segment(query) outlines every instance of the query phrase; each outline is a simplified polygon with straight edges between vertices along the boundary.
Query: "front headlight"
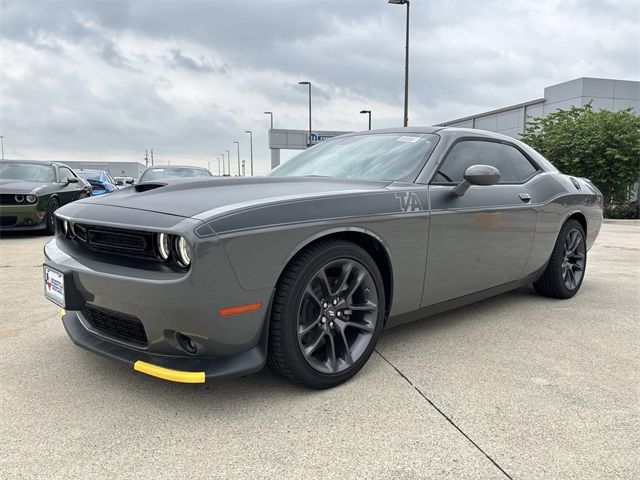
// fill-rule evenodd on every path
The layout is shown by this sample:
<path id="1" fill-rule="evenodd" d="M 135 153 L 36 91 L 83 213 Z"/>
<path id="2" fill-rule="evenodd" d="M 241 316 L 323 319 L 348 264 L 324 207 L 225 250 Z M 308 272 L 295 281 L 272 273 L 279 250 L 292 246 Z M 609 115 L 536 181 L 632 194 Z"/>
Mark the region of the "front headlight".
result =
<path id="1" fill-rule="evenodd" d="M 23 203 L 25 198 L 24 199 L 24 195 L 15 195 L 14 198 L 17 203 Z"/>
<path id="2" fill-rule="evenodd" d="M 64 236 L 68 236 L 69 234 L 69 224 L 68 220 L 63 220 L 62 223 L 63 228 Z"/>
<path id="3" fill-rule="evenodd" d="M 37 202 L 37 196 L 35 195 L 29 194 L 31 195 L 26 195 L 26 197 L 25 197 L 27 202 L 32 204 Z"/>
<path id="4" fill-rule="evenodd" d="M 163 233 L 161 233 L 156 236 L 157 250 L 159 256 L 162 261 L 167 261 L 169 257 L 170 253 L 170 235 Z"/>
<path id="5" fill-rule="evenodd" d="M 186 240 L 184 237 L 177 237 L 176 242 L 176 246 L 177 260 L 180 266 L 185 267 L 185 268 L 189 266 L 191 262 L 191 254 L 190 249 Z"/>

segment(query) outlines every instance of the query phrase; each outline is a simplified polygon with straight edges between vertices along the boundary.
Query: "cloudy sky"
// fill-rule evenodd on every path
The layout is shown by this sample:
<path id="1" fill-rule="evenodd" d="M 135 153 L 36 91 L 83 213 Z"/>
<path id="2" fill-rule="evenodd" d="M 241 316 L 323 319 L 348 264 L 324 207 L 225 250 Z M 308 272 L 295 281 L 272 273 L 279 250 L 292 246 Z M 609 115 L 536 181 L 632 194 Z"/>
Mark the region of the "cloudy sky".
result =
<path id="1" fill-rule="evenodd" d="M 358 114 L 361 109 L 373 109 L 373 128 L 402 125 L 405 8 L 379 0 L 246 0 L 62 1 L 2 0 L 0 14 L 1 65 L 0 132 L 5 138 L 5 158 L 142 160 L 146 149 L 153 147 L 157 161 L 217 166 L 216 157 L 239 139 L 243 158 L 248 157 L 248 135 L 242 132 L 253 129 L 256 173 L 267 172 L 269 161 L 267 142 L 268 117 L 262 111 L 273 110 L 275 128 L 307 128 L 307 92 L 297 81 L 307 80 L 313 83 L 314 129 L 359 130 L 366 128 L 366 116 Z M 640 80 L 640 1 L 499 1 L 411 0 L 410 125 L 429 125 L 474 113 L 541 97 L 545 86 L 583 76 Z"/>

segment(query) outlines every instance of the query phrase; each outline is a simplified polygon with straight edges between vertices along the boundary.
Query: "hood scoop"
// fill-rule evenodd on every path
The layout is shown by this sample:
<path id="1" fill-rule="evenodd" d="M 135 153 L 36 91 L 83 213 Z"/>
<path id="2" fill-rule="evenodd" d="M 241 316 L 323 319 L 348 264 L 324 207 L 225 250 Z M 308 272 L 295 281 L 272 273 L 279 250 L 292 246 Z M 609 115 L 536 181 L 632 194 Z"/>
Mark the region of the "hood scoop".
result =
<path id="1" fill-rule="evenodd" d="M 151 190 L 162 187 L 168 185 L 165 183 L 160 183 L 146 182 L 144 183 L 135 185 L 134 189 L 138 192 L 143 192 Z"/>

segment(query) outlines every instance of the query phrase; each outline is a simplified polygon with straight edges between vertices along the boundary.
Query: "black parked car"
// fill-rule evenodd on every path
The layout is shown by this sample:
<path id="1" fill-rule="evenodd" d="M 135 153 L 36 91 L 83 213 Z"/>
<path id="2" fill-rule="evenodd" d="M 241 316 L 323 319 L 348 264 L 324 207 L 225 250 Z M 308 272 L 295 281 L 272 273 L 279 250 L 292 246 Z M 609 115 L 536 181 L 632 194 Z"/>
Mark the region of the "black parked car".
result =
<path id="1" fill-rule="evenodd" d="M 57 208 L 78 199 L 90 196 L 90 187 L 79 179 L 72 169 L 62 163 L 33 161 L 12 160 L 0 162 L 0 227 L 3 231 L 28 230 L 40 230 L 44 229 L 47 234 L 55 233 L 55 223 L 53 214 Z"/>

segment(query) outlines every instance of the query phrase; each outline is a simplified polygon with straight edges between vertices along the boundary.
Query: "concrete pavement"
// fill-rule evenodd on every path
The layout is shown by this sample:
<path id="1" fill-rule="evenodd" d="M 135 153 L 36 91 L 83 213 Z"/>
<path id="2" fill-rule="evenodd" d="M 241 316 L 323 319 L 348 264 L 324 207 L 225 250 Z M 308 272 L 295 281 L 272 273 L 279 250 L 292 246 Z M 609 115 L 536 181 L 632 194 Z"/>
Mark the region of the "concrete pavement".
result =
<path id="1" fill-rule="evenodd" d="M 541 298 L 528 287 L 474 305 L 385 332 L 370 362 L 356 378 L 335 390 L 316 392 L 292 386 L 267 371 L 247 377 L 203 385 L 173 384 L 142 375 L 122 365 L 77 348 L 69 341 L 59 319 L 59 309 L 42 298 L 41 249 L 48 237 L 20 235 L 0 239 L 0 473 L 1 478 L 508 478 L 636 478 L 639 471 L 640 349 L 640 225 L 607 223 L 589 256 L 586 278 L 580 293 L 569 301 Z"/>

